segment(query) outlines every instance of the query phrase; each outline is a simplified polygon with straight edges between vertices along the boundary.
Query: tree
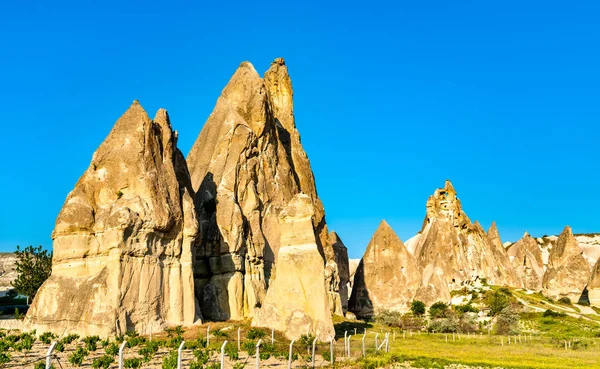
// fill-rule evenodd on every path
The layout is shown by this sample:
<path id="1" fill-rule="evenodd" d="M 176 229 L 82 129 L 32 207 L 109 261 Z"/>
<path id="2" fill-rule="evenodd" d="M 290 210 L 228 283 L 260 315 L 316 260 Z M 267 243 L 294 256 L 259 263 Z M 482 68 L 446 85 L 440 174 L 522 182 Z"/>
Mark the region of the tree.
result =
<path id="1" fill-rule="evenodd" d="M 446 303 L 442 302 L 435 302 L 429 309 L 429 314 L 431 319 L 444 318 L 446 318 L 448 314 L 448 306 Z"/>
<path id="2" fill-rule="evenodd" d="M 421 316 L 425 314 L 426 310 L 425 304 L 421 301 L 417 300 L 413 300 L 411 304 L 411 312 L 416 316 Z"/>
<path id="3" fill-rule="evenodd" d="M 495 316 L 499 314 L 505 308 L 513 304 L 516 300 L 508 290 L 502 288 L 487 295 L 486 303 L 490 309 L 490 315 Z"/>
<path id="4" fill-rule="evenodd" d="M 519 327 L 519 319 L 520 317 L 517 311 L 511 306 L 507 306 L 500 311 L 497 317 L 496 329 L 498 334 L 504 334 L 513 335 L 519 333 L 518 329 Z"/>
<path id="5" fill-rule="evenodd" d="M 17 278 L 11 283 L 15 291 L 22 295 L 28 296 L 32 300 L 35 296 L 38 290 L 51 273 L 52 263 L 52 253 L 42 249 L 42 246 L 34 247 L 30 245 L 22 249 L 18 245 L 15 253 L 17 257 L 16 266 Z"/>

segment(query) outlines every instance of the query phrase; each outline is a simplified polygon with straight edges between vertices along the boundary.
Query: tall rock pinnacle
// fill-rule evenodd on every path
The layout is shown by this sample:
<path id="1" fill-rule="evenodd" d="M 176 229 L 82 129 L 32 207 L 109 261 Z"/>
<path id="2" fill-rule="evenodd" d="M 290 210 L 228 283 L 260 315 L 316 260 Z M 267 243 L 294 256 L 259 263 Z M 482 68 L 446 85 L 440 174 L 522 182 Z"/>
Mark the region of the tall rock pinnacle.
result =
<path id="1" fill-rule="evenodd" d="M 522 238 L 518 241 L 510 246 L 507 250 L 510 260 L 518 274 L 521 278 L 526 289 L 537 291 L 542 290 L 542 282 L 544 271 L 542 255 L 541 251 L 536 242 L 526 231 Z"/>
<path id="2" fill-rule="evenodd" d="M 386 221 L 382 221 L 371 239 L 354 275 L 354 283 L 348 309 L 360 317 L 371 316 L 379 311 L 392 310 L 405 312 L 409 310 L 410 304 L 421 282 L 420 271 L 416 261 Z"/>
<path id="3" fill-rule="evenodd" d="M 437 189 L 427 202 L 425 220 L 414 253 L 419 265 L 423 270 L 421 287 L 417 293 L 416 298 L 430 304 L 439 300 L 446 301 L 450 300 L 450 292 L 454 289 L 459 289 L 462 283 L 479 279 L 486 278 L 490 284 L 501 285 L 520 285 L 512 266 L 507 261 L 507 257 L 503 250 L 497 247 L 489 237 L 478 222 L 472 223 L 463 210 L 455 190 L 450 181 L 446 181 L 444 188 Z"/>
<path id="4" fill-rule="evenodd" d="M 277 275 L 277 262 L 281 241 L 279 214 L 297 194 L 304 193 L 309 196 L 313 205 L 312 225 L 318 250 L 323 260 L 329 305 L 335 307 L 335 313 L 342 314 L 339 292 L 339 281 L 333 248 L 328 239 L 323 207 L 316 193 L 313 176 L 294 124 L 291 83 L 283 60 L 273 62 L 263 81 L 249 62 L 242 63 L 224 89 L 187 158 L 193 188 L 196 192 L 195 202 L 203 235 L 196 254 L 197 260 L 195 271 L 196 286 L 203 314 L 211 320 L 241 319 L 254 317 L 256 308 L 263 305 L 270 284 Z"/>
<path id="5" fill-rule="evenodd" d="M 585 258 L 583 257 L 577 241 L 570 227 L 566 226 L 558 238 L 556 243 L 550 252 L 547 268 L 543 278 L 542 285 L 544 294 L 550 297 L 557 299 L 561 297 L 569 297 L 571 301 L 576 302 L 580 299 L 582 292 L 586 286 L 590 277 L 590 272 L 589 265 Z"/>
<path id="6" fill-rule="evenodd" d="M 170 324 L 192 324 L 199 318 L 194 295 L 192 248 L 198 236 L 198 226 L 186 164 L 181 153 L 177 148 L 177 138 L 171 127 L 166 111 L 160 110 L 152 121 L 136 100 L 118 120 L 109 134 L 93 156 L 91 163 L 68 196 L 59 214 L 53 234 L 53 265 L 51 277 L 42 285 L 28 313 L 28 324 L 39 331 L 76 332 L 81 335 L 98 335 L 121 334 L 132 329 L 145 334 L 152 329 L 156 332 Z"/>

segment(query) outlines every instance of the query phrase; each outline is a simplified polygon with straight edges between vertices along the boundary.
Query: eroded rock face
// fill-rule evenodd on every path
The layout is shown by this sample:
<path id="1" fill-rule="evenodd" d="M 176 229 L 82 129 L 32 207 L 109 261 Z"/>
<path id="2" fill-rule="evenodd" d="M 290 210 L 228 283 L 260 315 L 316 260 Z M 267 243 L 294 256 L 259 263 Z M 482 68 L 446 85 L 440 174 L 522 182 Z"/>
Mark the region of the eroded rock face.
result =
<path id="1" fill-rule="evenodd" d="M 420 273 L 416 260 L 408 251 L 400 239 L 386 222 L 382 221 L 371 239 L 354 275 L 354 283 L 348 309 L 359 317 L 367 317 L 376 314 L 380 311 L 388 310 L 405 312 L 409 310 L 410 304 L 421 282 Z"/>
<path id="2" fill-rule="evenodd" d="M 347 249 L 337 233 L 333 231 L 329 233 L 329 241 L 334 250 L 340 283 L 339 292 L 342 308 L 344 312 L 347 312 L 348 308 L 350 273 L 350 267 Z"/>
<path id="3" fill-rule="evenodd" d="M 462 209 L 461 204 L 451 183 L 447 180 L 444 188 L 436 190 L 427 202 L 426 217 L 416 245 L 414 254 L 423 272 L 421 286 L 415 298 L 429 304 L 439 301 L 450 301 L 450 292 L 455 289 L 459 289 L 462 284 L 469 283 L 485 277 L 491 285 L 518 285 L 512 266 L 506 262 L 506 255 L 494 245 L 486 233 L 478 222 L 472 223 Z"/>
<path id="4" fill-rule="evenodd" d="M 322 256 L 318 249 L 313 226 L 314 206 L 311 198 L 304 194 L 297 194 L 279 215 L 280 233 L 280 245 L 277 261 L 277 268 L 279 272 L 272 278 L 262 307 L 258 309 L 252 322 L 252 326 L 268 327 L 284 332 L 288 339 L 299 339 L 303 334 L 311 333 L 324 342 L 329 341 L 335 334 L 330 311 L 325 282 L 325 269 Z"/>
<path id="5" fill-rule="evenodd" d="M 579 301 L 582 293 L 590 278 L 590 273 L 589 264 L 583 256 L 576 239 L 570 227 L 567 225 L 558 238 L 557 242 L 551 250 L 548 261 L 548 265 L 542 281 L 543 293 L 547 296 L 556 299 L 563 297 L 568 297 L 574 302 Z"/>
<path id="6" fill-rule="evenodd" d="M 542 289 L 542 282 L 544 271 L 542 255 L 541 251 L 536 242 L 526 231 L 524 235 L 520 240 L 508 247 L 507 252 L 512 263 L 517 273 L 522 279 L 524 288 L 531 290 L 538 291 Z"/>
<path id="7" fill-rule="evenodd" d="M 590 279 L 587 286 L 588 298 L 591 306 L 600 307 L 600 258 L 596 263 L 591 272 Z"/>
<path id="8" fill-rule="evenodd" d="M 176 146 L 178 136 L 172 130 L 166 111 L 160 110 L 152 121 L 136 100 L 116 123 L 106 139 L 94 154 L 90 165 L 68 196 L 59 214 L 53 234 L 53 263 L 51 276 L 39 290 L 27 315 L 30 328 L 36 328 L 39 332 L 50 331 L 59 333 L 76 332 L 81 335 L 115 335 L 133 329 L 142 333 L 148 333 L 151 325 L 155 333 L 170 324 L 193 324 L 199 317 L 194 292 L 193 267 L 193 246 L 198 236 L 198 225 L 185 160 Z"/>
<path id="9" fill-rule="evenodd" d="M 0 290 L 8 289 L 12 288 L 12 283 L 17 277 L 16 267 L 17 257 L 15 253 L 0 253 Z"/>
<path id="10" fill-rule="evenodd" d="M 280 247 L 281 232 L 278 216 L 296 194 L 305 193 L 313 202 L 314 214 L 311 220 L 317 246 L 324 259 L 330 304 L 338 314 L 342 314 L 338 275 L 333 248 L 329 242 L 323 207 L 316 193 L 313 175 L 294 124 L 291 82 L 283 59 L 276 59 L 262 80 L 250 62 L 242 63 L 223 91 L 187 158 L 193 187 L 196 191 L 195 201 L 203 236 L 197 255 L 195 273 L 196 287 L 204 316 L 211 320 L 237 320 L 253 317 L 255 309 L 263 304 L 270 279 L 275 275 L 275 267 Z"/>
<path id="11" fill-rule="evenodd" d="M 507 252 L 502 243 L 499 232 L 497 228 L 496 222 L 493 221 L 487 233 L 488 238 L 492 246 L 492 250 L 495 261 L 498 265 L 498 269 L 503 271 L 503 272 L 499 281 L 504 283 L 503 286 L 518 287 L 523 287 L 523 282 L 512 265 Z"/>

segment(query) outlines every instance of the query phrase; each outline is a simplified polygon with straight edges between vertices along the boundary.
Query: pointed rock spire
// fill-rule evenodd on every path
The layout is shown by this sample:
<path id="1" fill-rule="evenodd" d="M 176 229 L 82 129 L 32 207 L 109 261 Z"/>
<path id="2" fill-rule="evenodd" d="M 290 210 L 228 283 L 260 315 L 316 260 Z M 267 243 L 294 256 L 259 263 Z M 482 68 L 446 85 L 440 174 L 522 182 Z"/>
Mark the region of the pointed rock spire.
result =
<path id="1" fill-rule="evenodd" d="M 166 112 L 157 114 L 157 121 L 151 120 L 138 101 L 134 101 L 127 111 L 120 117 L 94 155 L 90 166 L 84 173 L 68 196 L 59 214 L 53 234 L 53 269 L 50 277 L 39 290 L 28 314 L 28 327 L 58 333 L 75 332 L 81 335 L 118 335 L 132 329 L 145 334 L 151 325 L 156 333 L 169 325 L 192 324 L 199 318 L 194 293 L 192 247 L 198 236 L 198 225 L 191 195 L 181 190 L 184 185 L 176 173 L 177 151 Z"/>
<path id="2" fill-rule="evenodd" d="M 570 227 L 566 226 L 549 253 L 548 265 L 542 283 L 545 295 L 556 299 L 563 297 L 568 297 L 574 302 L 579 301 L 582 293 L 590 277 L 589 265 L 583 256 L 579 247 L 577 239 L 574 236 Z"/>
<path id="3" fill-rule="evenodd" d="M 337 265 L 340 282 L 339 292 L 343 311 L 346 312 L 348 309 L 349 292 L 350 272 L 348 253 L 347 249 L 340 237 L 336 232 L 333 231 L 329 233 L 329 240 L 333 248 L 335 255 L 335 261 Z"/>
<path id="4" fill-rule="evenodd" d="M 530 236 L 528 232 L 525 232 L 524 237 L 507 248 L 507 252 L 512 264 L 516 271 L 518 276 L 522 279 L 524 287 L 530 290 L 538 291 L 542 289 L 542 281 L 544 273 L 544 268 L 542 254 L 537 242 Z"/>
<path id="5" fill-rule="evenodd" d="M 409 310 L 409 306 L 421 281 L 419 268 L 415 259 L 408 251 L 400 239 L 384 219 L 373 235 L 361 260 L 354 276 L 354 282 L 348 310 L 360 317 L 371 316 L 379 311 L 388 310 L 401 311 L 405 312 Z"/>
<path id="6" fill-rule="evenodd" d="M 592 306 L 600 308 L 600 258 L 594 266 L 592 270 L 591 275 L 587 287 L 588 297 L 589 301 Z"/>

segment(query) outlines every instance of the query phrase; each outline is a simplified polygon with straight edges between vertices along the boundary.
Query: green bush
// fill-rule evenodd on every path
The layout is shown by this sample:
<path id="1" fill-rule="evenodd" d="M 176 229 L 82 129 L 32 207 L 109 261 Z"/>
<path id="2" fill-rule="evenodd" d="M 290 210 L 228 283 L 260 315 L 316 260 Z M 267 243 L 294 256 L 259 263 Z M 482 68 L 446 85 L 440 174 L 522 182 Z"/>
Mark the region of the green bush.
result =
<path id="1" fill-rule="evenodd" d="M 189 365 L 189 369 L 204 369 L 204 365 L 197 361 L 198 360 L 192 360 Z"/>
<path id="2" fill-rule="evenodd" d="M 239 355 L 237 347 L 233 344 L 229 344 L 228 346 L 227 344 L 224 351 L 227 356 L 228 356 L 233 360 L 237 360 L 239 359 Z"/>
<path id="3" fill-rule="evenodd" d="M 498 334 L 503 334 L 513 335 L 519 333 L 518 329 L 520 316 L 514 308 L 507 306 L 497 315 L 496 330 Z"/>
<path id="4" fill-rule="evenodd" d="M 58 341 L 55 347 L 55 351 L 58 352 L 64 352 L 65 346 L 63 342 L 62 341 Z"/>
<path id="5" fill-rule="evenodd" d="M 402 327 L 402 315 L 400 312 L 388 310 L 382 310 L 376 314 L 374 318 L 376 322 L 387 326 L 394 327 Z"/>
<path id="6" fill-rule="evenodd" d="M 544 317 L 565 317 L 566 315 L 565 313 L 553 311 L 553 310 L 548 309 L 544 311 L 543 316 Z"/>
<path id="7" fill-rule="evenodd" d="M 100 368 L 104 369 L 108 369 L 109 365 L 114 362 L 114 357 L 113 357 L 109 355 L 104 355 L 93 359 L 92 364 L 92 368 L 96 369 L 100 369 Z"/>
<path id="8" fill-rule="evenodd" d="M 193 353 L 196 358 L 197 362 L 203 365 L 207 363 L 209 359 L 210 355 L 209 351 L 206 349 L 202 349 L 201 348 L 194 350 Z"/>
<path id="9" fill-rule="evenodd" d="M 0 353 L 0 364 L 4 364 L 10 362 L 10 355 L 7 353 Z"/>
<path id="10" fill-rule="evenodd" d="M 100 339 L 99 336 L 87 336 L 82 339 L 86 346 L 86 349 L 91 352 L 96 351 L 97 347 L 97 342 L 101 340 Z"/>
<path id="11" fill-rule="evenodd" d="M 265 337 L 267 333 L 257 328 L 250 328 L 246 336 L 248 340 L 257 340 Z"/>
<path id="12" fill-rule="evenodd" d="M 256 347 L 256 342 L 252 340 L 250 341 L 245 341 L 242 345 L 243 350 L 247 352 L 249 354 L 247 355 L 252 355 L 255 353 Z"/>
<path id="13" fill-rule="evenodd" d="M 329 350 L 324 350 L 321 354 L 324 361 L 326 362 L 330 362 L 331 360 L 331 354 Z M 334 363 L 336 358 L 335 351 L 334 349 L 334 351 Z"/>
<path id="14" fill-rule="evenodd" d="M 177 364 L 178 354 L 176 350 L 172 350 L 174 351 L 170 351 L 168 355 L 163 358 L 162 367 L 162 369 L 175 369 L 177 368 Z"/>
<path id="15" fill-rule="evenodd" d="M 414 300 L 413 302 L 412 300 L 410 311 L 416 316 L 420 316 L 424 315 L 426 311 L 426 307 L 424 302 L 418 300 Z"/>
<path id="16" fill-rule="evenodd" d="M 217 362 L 209 364 L 206 367 L 206 369 L 220 369 L 220 363 L 215 363 Z"/>
<path id="17" fill-rule="evenodd" d="M 512 295 L 509 290 L 503 287 L 491 293 L 487 294 L 485 301 L 490 310 L 490 315 L 495 316 L 499 314 L 504 309 L 515 302 L 516 300 Z"/>
<path id="18" fill-rule="evenodd" d="M 455 306 L 454 309 L 458 312 L 463 314 L 469 312 L 476 313 L 480 312 L 478 311 L 480 310 L 474 307 L 469 303 L 468 304 Z"/>
<path id="19" fill-rule="evenodd" d="M 429 315 L 431 319 L 446 318 L 448 315 L 448 306 L 446 303 L 442 302 L 435 302 L 429 309 Z"/>
<path id="20" fill-rule="evenodd" d="M 78 347 L 72 354 L 68 356 L 68 362 L 76 366 L 81 366 L 82 363 L 85 358 L 88 354 L 88 351 L 82 347 Z"/>
<path id="21" fill-rule="evenodd" d="M 44 332 L 39 338 L 41 342 L 42 342 L 47 345 L 51 343 L 52 339 L 56 337 L 52 332 Z"/>
<path id="22" fill-rule="evenodd" d="M 572 303 L 569 297 L 561 297 L 558 301 L 564 304 L 566 304 L 571 305 Z"/>
<path id="23" fill-rule="evenodd" d="M 115 356 L 119 354 L 119 346 L 115 343 L 110 343 L 105 349 L 106 354 L 110 355 Z"/>
<path id="24" fill-rule="evenodd" d="M 135 358 L 124 359 L 123 364 L 125 368 L 137 369 L 141 367 L 142 363 L 142 359 L 137 357 Z"/>
<path id="25" fill-rule="evenodd" d="M 73 342 L 74 341 L 79 338 L 79 335 L 75 334 L 70 334 L 64 337 L 63 337 L 61 341 L 65 344 L 69 344 Z"/>
<path id="26" fill-rule="evenodd" d="M 232 369 L 244 369 L 245 365 L 245 364 L 241 362 L 237 362 L 233 364 Z"/>

